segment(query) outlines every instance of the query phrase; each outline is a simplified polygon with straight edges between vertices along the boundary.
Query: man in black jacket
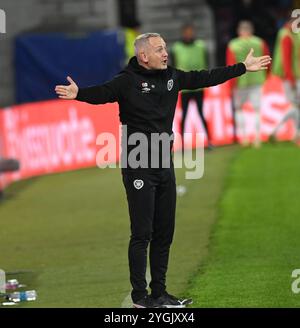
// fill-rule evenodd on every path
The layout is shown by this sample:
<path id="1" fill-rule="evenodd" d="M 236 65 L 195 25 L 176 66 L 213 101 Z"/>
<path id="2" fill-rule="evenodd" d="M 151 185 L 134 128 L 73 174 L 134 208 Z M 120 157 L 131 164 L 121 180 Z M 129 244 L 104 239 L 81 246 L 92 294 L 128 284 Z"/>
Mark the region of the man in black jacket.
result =
<path id="1" fill-rule="evenodd" d="M 109 102 L 119 102 L 120 123 L 128 130 L 122 136 L 122 145 L 130 150 L 122 157 L 122 170 L 123 182 L 126 190 L 131 224 L 131 234 L 128 254 L 129 258 L 130 278 L 132 286 L 131 296 L 135 307 L 185 307 L 191 300 L 179 299 L 169 294 L 166 290 L 166 275 L 168 264 L 170 246 L 172 242 L 175 223 L 176 191 L 174 168 L 170 154 L 172 146 L 172 124 L 177 101 L 178 92 L 183 89 L 196 89 L 216 85 L 243 74 L 247 71 L 255 71 L 267 68 L 271 60 L 270 56 L 253 57 L 253 50 L 250 51 L 244 62 L 232 66 L 216 68 L 210 71 L 203 70 L 199 71 L 183 72 L 167 65 L 168 59 L 166 44 L 160 35 L 155 33 L 148 33 L 139 35 L 135 41 L 135 55 L 124 70 L 112 80 L 102 85 L 80 89 L 72 79 L 68 77 L 69 85 L 56 86 L 55 90 L 60 99 L 75 99 L 93 104 L 103 104 Z M 139 166 L 136 165 L 137 161 L 130 160 L 130 152 L 133 148 L 129 138 L 137 133 L 142 134 L 148 142 L 143 149 L 147 155 L 158 157 L 158 162 L 148 159 Z M 169 142 L 168 152 L 164 152 L 160 144 L 154 143 L 151 137 L 155 134 L 169 136 Z M 150 250 L 149 254 L 151 278 L 150 286 L 152 295 L 148 295 L 146 278 L 147 250 L 150 243 Z"/>

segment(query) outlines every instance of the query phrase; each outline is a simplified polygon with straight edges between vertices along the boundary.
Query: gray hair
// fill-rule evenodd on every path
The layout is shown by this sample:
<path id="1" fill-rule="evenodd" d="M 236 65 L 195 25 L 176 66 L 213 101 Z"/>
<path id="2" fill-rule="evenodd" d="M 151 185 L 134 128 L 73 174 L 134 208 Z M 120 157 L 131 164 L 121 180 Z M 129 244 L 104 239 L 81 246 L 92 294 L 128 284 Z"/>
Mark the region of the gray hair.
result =
<path id="1" fill-rule="evenodd" d="M 134 42 L 135 55 L 138 56 L 138 53 L 141 47 L 143 46 L 147 46 L 149 43 L 149 39 L 152 37 L 161 37 L 161 35 L 157 33 L 145 33 L 136 37 L 135 41 Z"/>

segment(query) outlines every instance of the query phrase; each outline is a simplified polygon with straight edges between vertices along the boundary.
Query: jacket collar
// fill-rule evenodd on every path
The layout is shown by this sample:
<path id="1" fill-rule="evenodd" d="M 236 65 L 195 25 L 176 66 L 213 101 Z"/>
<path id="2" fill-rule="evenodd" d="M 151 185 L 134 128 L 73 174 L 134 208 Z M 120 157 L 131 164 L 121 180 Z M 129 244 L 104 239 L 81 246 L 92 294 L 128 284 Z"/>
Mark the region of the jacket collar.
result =
<path id="1" fill-rule="evenodd" d="M 168 69 L 163 70 L 149 69 L 147 69 L 139 64 L 137 60 L 136 56 L 135 56 L 131 58 L 128 64 L 125 69 L 125 71 L 129 71 L 145 75 L 157 75 L 164 74 L 167 70 Z"/>

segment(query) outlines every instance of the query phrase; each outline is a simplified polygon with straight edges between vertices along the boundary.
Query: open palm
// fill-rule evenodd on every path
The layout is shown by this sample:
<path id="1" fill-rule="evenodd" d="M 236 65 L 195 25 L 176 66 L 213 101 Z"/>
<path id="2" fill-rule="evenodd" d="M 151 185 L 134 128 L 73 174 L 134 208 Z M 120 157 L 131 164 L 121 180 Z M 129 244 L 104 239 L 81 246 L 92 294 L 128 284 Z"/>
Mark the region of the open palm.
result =
<path id="1" fill-rule="evenodd" d="M 70 83 L 69 85 L 58 85 L 55 87 L 55 91 L 58 95 L 59 98 L 64 99 L 71 100 L 76 98 L 78 93 L 78 87 L 76 83 L 74 82 L 70 76 L 68 76 L 67 79 Z"/>
<path id="2" fill-rule="evenodd" d="M 271 57 L 267 55 L 258 57 L 254 57 L 253 55 L 254 51 L 253 48 L 251 48 L 244 62 L 247 71 L 254 72 L 256 71 L 268 69 L 268 66 L 271 62 Z"/>

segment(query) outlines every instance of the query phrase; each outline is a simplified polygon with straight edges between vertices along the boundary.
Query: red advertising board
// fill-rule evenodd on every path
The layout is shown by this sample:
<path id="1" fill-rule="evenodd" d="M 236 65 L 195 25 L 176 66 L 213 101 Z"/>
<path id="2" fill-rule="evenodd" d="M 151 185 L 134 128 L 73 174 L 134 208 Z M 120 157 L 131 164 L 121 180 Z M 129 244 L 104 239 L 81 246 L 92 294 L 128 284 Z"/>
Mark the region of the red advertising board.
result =
<path id="1" fill-rule="evenodd" d="M 19 172 L 0 174 L 0 188 L 13 181 L 39 175 L 74 170 L 86 167 L 96 166 L 97 152 L 101 146 L 96 143 L 97 137 L 105 132 L 116 139 L 116 150 L 108 160 L 117 162 L 119 158 L 119 132 L 120 124 L 118 114 L 118 104 L 92 105 L 76 101 L 53 100 L 20 105 L 0 110 L 0 157 L 13 158 L 20 160 L 21 167 Z M 231 144 L 234 139 L 233 118 L 229 85 L 225 84 L 205 89 L 204 112 L 212 137 L 212 142 L 216 145 Z M 267 140 L 268 136 L 290 105 L 284 95 L 281 81 L 275 77 L 270 77 L 264 86 L 261 107 L 261 140 Z M 205 131 L 197 112 L 195 103 L 190 101 L 186 124 L 186 131 L 193 134 Z M 254 138 L 255 124 L 254 111 L 250 103 L 245 103 L 243 109 L 246 118 L 248 135 Z M 292 138 L 295 132 L 294 121 L 289 121 L 279 130 L 278 139 L 287 140 Z M 174 132 L 180 133 L 181 106 L 179 97 L 173 125 Z M 175 140 L 175 151 L 182 144 Z M 192 140 L 188 141 L 192 144 Z"/>

